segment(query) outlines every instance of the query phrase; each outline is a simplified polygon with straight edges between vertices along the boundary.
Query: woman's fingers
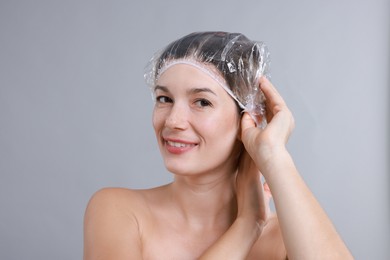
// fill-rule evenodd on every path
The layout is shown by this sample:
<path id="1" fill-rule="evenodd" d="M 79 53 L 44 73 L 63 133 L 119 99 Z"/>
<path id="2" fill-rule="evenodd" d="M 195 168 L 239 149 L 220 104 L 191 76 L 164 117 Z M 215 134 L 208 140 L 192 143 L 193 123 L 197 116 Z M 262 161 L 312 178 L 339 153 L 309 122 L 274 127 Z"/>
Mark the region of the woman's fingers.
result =
<path id="1" fill-rule="evenodd" d="M 265 106 L 266 104 L 266 112 L 267 122 L 270 122 L 275 114 L 281 110 L 284 109 L 288 109 L 286 106 L 285 102 L 274 86 L 272 84 L 266 77 L 261 77 L 260 80 L 259 84 L 262 91 L 263 92 L 266 99 Z M 246 112 L 243 116 L 242 121 L 242 130 L 244 131 L 249 128 L 254 127 L 255 127 L 255 122 Z"/>
<path id="2" fill-rule="evenodd" d="M 246 131 L 246 130 L 251 128 L 256 127 L 256 125 L 254 121 L 251 117 L 247 112 L 245 112 L 242 117 L 241 122 L 241 124 L 242 132 Z"/>
<path id="3" fill-rule="evenodd" d="M 266 207 L 267 205 L 267 214 L 269 215 L 271 212 L 270 203 L 272 198 L 272 194 L 267 182 L 266 181 L 262 184 L 264 196 Z"/>
<path id="4" fill-rule="evenodd" d="M 246 112 L 245 112 L 242 117 L 241 122 L 241 139 L 245 147 L 246 151 L 248 151 L 251 156 L 255 156 L 254 152 L 258 146 L 258 141 L 255 139 L 259 137 L 259 131 L 263 131 L 257 127 L 256 126 L 255 122 L 250 115 Z"/>
<path id="5" fill-rule="evenodd" d="M 272 110 L 273 114 L 274 113 L 273 108 L 275 107 L 282 106 L 282 107 L 286 106 L 284 99 L 282 97 L 276 89 L 272 84 L 266 77 L 262 77 L 260 80 L 260 87 L 264 94 L 266 98 L 266 102 Z"/>
<path id="6" fill-rule="evenodd" d="M 289 132 L 293 129 L 295 125 L 293 117 L 283 98 L 272 84 L 267 78 L 263 77 L 260 80 L 260 87 L 264 94 L 266 98 L 266 108 L 267 122 L 271 122 L 275 115 L 279 114 L 280 112 L 282 123 L 288 125 Z"/>

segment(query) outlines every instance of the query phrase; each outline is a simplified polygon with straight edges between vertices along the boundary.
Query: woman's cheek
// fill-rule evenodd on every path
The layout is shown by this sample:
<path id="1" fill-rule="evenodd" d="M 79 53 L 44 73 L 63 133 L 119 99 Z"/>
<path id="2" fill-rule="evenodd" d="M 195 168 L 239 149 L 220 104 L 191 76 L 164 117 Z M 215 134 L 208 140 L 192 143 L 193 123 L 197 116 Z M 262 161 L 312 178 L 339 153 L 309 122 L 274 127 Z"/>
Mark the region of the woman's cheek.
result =
<path id="1" fill-rule="evenodd" d="M 156 132 L 163 126 L 164 118 L 164 117 L 161 111 L 157 109 L 154 109 L 152 117 L 152 123 L 154 128 Z"/>
<path id="2" fill-rule="evenodd" d="M 239 122 L 237 118 L 229 118 L 225 116 L 226 117 L 220 117 L 210 118 L 206 120 L 205 119 L 203 125 L 202 123 L 202 128 L 210 134 L 210 136 L 215 136 L 215 138 L 229 138 L 230 140 L 230 136 L 234 137 L 235 138 L 236 137 L 239 130 Z"/>

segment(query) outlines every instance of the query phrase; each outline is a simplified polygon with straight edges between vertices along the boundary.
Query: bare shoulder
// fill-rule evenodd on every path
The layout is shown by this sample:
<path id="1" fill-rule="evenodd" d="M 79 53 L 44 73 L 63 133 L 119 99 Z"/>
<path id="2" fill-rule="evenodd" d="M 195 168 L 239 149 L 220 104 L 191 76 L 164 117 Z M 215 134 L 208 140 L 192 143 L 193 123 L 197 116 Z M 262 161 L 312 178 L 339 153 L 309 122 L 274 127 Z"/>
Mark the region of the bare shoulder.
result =
<path id="1" fill-rule="evenodd" d="M 143 196 L 141 191 L 128 189 L 124 188 L 103 188 L 95 193 L 91 198 L 88 204 L 86 213 L 90 213 L 92 211 L 104 209 L 110 209 L 116 211 L 122 211 L 126 209 L 131 208 L 138 205 L 142 205 Z"/>
<path id="2" fill-rule="evenodd" d="M 148 199 L 150 193 L 153 193 L 153 189 L 149 190 L 134 190 L 122 188 L 105 188 L 98 191 L 91 197 L 86 210 L 84 220 L 84 259 L 137 259 L 142 258 L 141 247 L 141 237 L 139 219 L 147 218 L 148 206 Z"/>
<path id="3" fill-rule="evenodd" d="M 249 259 L 272 259 L 283 260 L 287 259 L 287 253 L 284 244 L 283 239 L 278 220 L 276 213 L 269 218 L 260 237 L 254 246 L 251 252 Z"/>
<path id="4" fill-rule="evenodd" d="M 136 190 L 137 189 L 117 188 L 104 188 L 96 192 L 91 198 L 88 204 L 86 212 L 86 217 L 89 217 L 91 215 L 97 217 L 102 215 L 97 215 L 93 213 L 96 211 L 102 211 L 106 214 L 110 213 L 122 215 L 122 214 L 127 215 L 134 213 L 138 213 L 140 214 L 144 211 L 148 210 L 148 206 L 153 203 L 155 198 L 159 198 L 164 193 L 164 189 L 167 185 L 163 186 L 150 189 L 142 189 Z"/>

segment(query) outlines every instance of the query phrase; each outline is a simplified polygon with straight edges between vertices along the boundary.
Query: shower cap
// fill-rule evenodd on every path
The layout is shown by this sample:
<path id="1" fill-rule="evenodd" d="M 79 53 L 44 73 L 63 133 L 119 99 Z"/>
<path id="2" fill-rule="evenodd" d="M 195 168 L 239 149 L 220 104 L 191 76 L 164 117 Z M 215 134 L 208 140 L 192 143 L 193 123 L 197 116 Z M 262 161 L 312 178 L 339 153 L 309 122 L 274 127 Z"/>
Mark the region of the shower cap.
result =
<path id="1" fill-rule="evenodd" d="M 156 53 L 151 59 L 145 69 L 144 78 L 149 86 L 153 91 L 157 81 L 164 71 L 176 64 L 188 64 L 194 66 L 204 72 L 217 81 L 236 102 L 243 111 L 248 112 L 255 121 L 258 127 L 264 128 L 266 124 L 265 109 L 265 98 L 259 87 L 259 80 L 261 76 L 265 76 L 269 78 L 269 67 L 270 61 L 269 52 L 266 46 L 263 42 L 249 40 L 245 35 L 239 33 L 217 32 L 196 32 L 185 36 L 171 43 L 165 48 Z"/>

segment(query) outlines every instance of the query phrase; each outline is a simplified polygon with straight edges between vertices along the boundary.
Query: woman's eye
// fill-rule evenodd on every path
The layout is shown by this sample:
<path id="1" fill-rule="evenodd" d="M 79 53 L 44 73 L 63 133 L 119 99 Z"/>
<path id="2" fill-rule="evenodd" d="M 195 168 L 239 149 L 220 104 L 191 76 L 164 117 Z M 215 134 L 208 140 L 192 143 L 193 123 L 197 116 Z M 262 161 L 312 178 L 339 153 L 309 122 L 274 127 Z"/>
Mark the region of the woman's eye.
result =
<path id="1" fill-rule="evenodd" d="M 156 99 L 157 102 L 160 103 L 172 103 L 172 99 L 166 96 L 157 96 Z"/>
<path id="2" fill-rule="evenodd" d="M 195 101 L 195 103 L 197 106 L 202 107 L 212 106 L 212 103 L 206 99 L 199 99 Z"/>

